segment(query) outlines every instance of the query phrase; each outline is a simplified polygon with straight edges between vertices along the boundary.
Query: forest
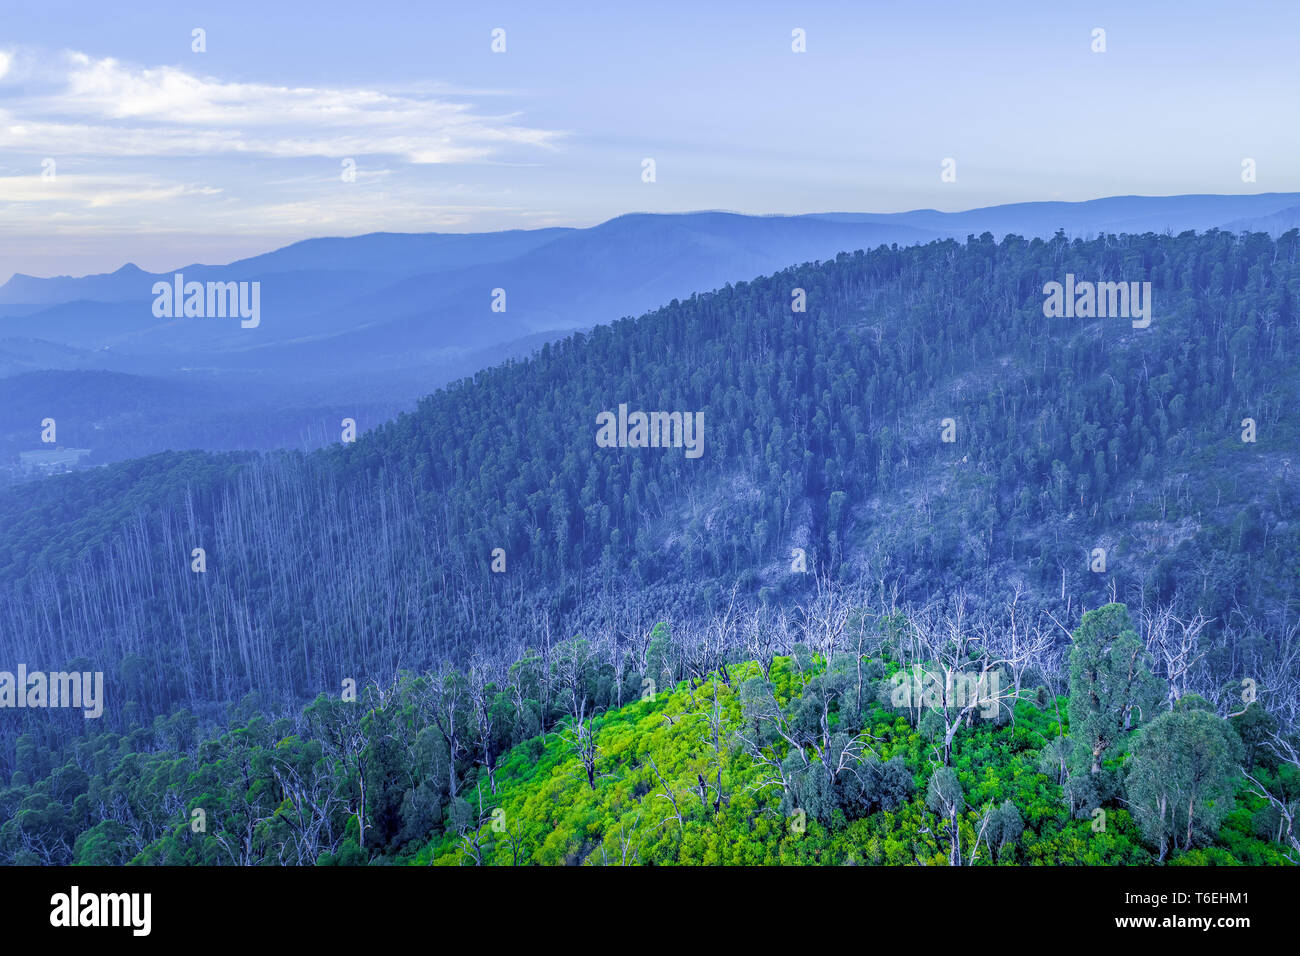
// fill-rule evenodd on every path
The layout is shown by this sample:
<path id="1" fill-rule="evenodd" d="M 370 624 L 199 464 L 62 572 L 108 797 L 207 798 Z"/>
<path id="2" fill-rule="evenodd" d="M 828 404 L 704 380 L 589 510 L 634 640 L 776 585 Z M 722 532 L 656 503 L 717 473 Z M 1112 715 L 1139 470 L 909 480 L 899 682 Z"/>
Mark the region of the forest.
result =
<path id="1" fill-rule="evenodd" d="M 653 628 L 647 670 L 620 675 L 580 637 L 557 645 L 549 668 L 532 652 L 495 678 L 480 670 L 395 675 L 392 683 L 316 700 L 293 716 L 270 720 L 253 699 L 240 702 L 225 733 L 203 739 L 191 714 L 180 712 L 129 735 L 102 733 L 82 741 L 66 764 L 55 766 L 33 748 L 0 802 L 12 814 L 0 830 L 0 847 L 13 863 L 216 865 L 748 865 L 1283 864 L 1300 862 L 1300 766 L 1294 738 L 1255 700 L 1224 717 L 1151 654 L 1123 604 L 1087 612 L 1071 637 L 1064 678 L 1057 675 L 1051 631 L 1025 620 L 1004 635 L 958 599 L 913 613 L 868 611 L 851 592 L 820 584 L 816 597 L 787 622 L 733 608 L 713 626 L 743 632 L 743 648 L 685 662 L 665 625 Z M 1178 640 L 1185 621 L 1145 622 Z"/>
<path id="2" fill-rule="evenodd" d="M 1279 236 L 1217 232 L 1040 240 L 982 237 L 840 254 L 600 326 L 432 393 L 416 409 L 349 442 L 308 454 L 170 452 L 0 490 L 0 659 L 105 673 L 107 707 L 99 722 L 60 712 L 0 713 L 0 856 L 10 862 L 723 862 L 1278 862 L 1294 855 L 1296 713 L 1300 705 L 1295 478 L 1300 232 Z M 620 406 L 702 413 L 705 455 L 597 446 L 596 415 Z M 1150 328 L 1119 319 L 1045 317 L 1042 288 L 1069 275 L 1152 284 Z M 950 676 L 974 674 L 979 693 L 950 693 Z M 900 705 L 897 687 L 925 688 Z"/>

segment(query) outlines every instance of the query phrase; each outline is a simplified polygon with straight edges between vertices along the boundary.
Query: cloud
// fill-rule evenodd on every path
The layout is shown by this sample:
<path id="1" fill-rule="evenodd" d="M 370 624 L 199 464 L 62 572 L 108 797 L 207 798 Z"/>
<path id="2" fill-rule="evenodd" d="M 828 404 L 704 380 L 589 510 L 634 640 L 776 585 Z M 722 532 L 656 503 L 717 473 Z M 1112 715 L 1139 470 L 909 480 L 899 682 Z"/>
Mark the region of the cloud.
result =
<path id="1" fill-rule="evenodd" d="M 262 184 L 268 187 L 254 192 L 233 191 L 187 182 L 167 182 L 147 174 L 94 174 L 59 166 L 56 179 L 44 179 L 38 171 L 0 176 L 0 236 L 24 236 L 26 240 L 49 235 L 90 237 L 123 236 L 138 245 L 141 237 L 188 236 L 201 237 L 271 235 L 298 238 L 329 231 L 341 234 L 383 230 L 414 232 L 465 227 L 486 217 L 517 217 L 521 211 L 502 190 L 413 182 L 390 182 L 390 170 L 361 168 L 355 184 L 342 185 L 336 176 L 306 176 Z"/>
<path id="2" fill-rule="evenodd" d="M 133 177 L 113 176 L 94 177 L 81 175 L 59 174 L 52 180 L 33 174 L 16 176 L 0 177 L 0 203 L 64 203 L 92 208 L 106 207 L 126 203 L 142 203 L 169 202 L 185 196 L 214 196 L 221 193 L 220 189 L 189 184 L 162 184 Z"/>
<path id="3" fill-rule="evenodd" d="M 0 113 L 0 148 L 53 155 L 190 157 L 238 155 L 290 158 L 390 155 L 414 164 L 460 163 L 492 160 L 516 148 L 555 148 L 563 133 L 520 124 L 517 114 L 484 115 L 466 103 L 452 102 L 433 93 L 395 93 L 363 88 L 292 87 L 257 83 L 228 82 L 169 67 L 147 68 L 131 66 L 112 58 L 93 58 L 83 53 L 69 53 L 53 90 L 26 96 Z M 0 59 L 0 76 L 8 69 Z"/>
<path id="4" fill-rule="evenodd" d="M 507 91 L 455 89 L 428 82 L 402 87 L 300 86 L 228 81 L 174 67 L 142 67 L 111 58 L 10 47 L 0 70 L 0 262 L 32 272 L 67 272 L 73 260 L 88 268 L 116 267 L 126 258 L 166 263 L 177 257 L 219 259 L 315 235 L 517 226 L 522 208 L 498 168 L 537 163 L 560 146 L 565 134 L 531 125 L 501 104 L 521 95 Z M 479 172 L 450 175 L 436 164 L 482 164 Z M 355 178 L 343 178 L 341 160 L 355 158 Z M 47 158 L 58 166 L 54 180 L 43 177 Z"/>
<path id="5" fill-rule="evenodd" d="M 5 51 L 0 50 L 0 79 L 3 79 L 8 73 L 12 64 L 13 59 L 12 54 Z"/>

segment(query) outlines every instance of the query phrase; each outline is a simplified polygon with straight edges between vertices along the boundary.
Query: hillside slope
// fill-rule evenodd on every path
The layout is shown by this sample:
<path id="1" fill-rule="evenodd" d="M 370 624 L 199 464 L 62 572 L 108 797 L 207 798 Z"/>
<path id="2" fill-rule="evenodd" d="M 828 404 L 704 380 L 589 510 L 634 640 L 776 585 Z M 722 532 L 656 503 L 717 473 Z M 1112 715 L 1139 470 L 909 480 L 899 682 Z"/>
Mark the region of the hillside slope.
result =
<path id="1" fill-rule="evenodd" d="M 481 234 L 381 234 L 309 240 L 226 265 L 185 264 L 155 276 L 129 264 L 107 275 L 42 279 L 16 275 L 0 289 L 0 376 L 54 369 L 77 373 L 76 391 L 94 399 L 95 414 L 72 423 L 86 431 L 95 421 L 132 415 L 131 402 L 95 370 L 170 379 L 187 387 L 196 375 L 226 391 L 215 407 L 240 406 L 239 425 L 224 431 L 206 415 L 201 389 L 187 388 L 180 400 L 153 406 L 161 427 L 137 429 L 126 442 L 100 432 L 93 460 L 104 461 L 194 447 L 211 450 L 315 447 L 301 436 L 332 431 L 319 423 L 350 416 L 368 427 L 393 415 L 433 389 L 577 330 L 655 309 L 672 300 L 855 249 L 991 234 L 1047 239 L 1059 228 L 1070 237 L 1090 238 L 1103 233 L 1173 233 L 1219 227 L 1279 235 L 1294 225 L 1300 197 L 1292 193 L 1234 196 L 1113 197 L 1078 203 L 1022 203 L 949 213 L 926 209 L 894 214 L 840 213 L 793 216 L 749 216 L 720 212 L 624 215 L 589 228 L 521 230 Z M 259 282 L 260 322 L 246 330 L 236 320 L 154 317 L 152 289 L 179 271 L 190 281 Z"/>
<path id="2" fill-rule="evenodd" d="M 639 614 L 683 622 L 709 614 L 736 586 L 746 600 L 791 603 L 807 591 L 811 576 L 791 571 L 793 549 L 805 551 L 809 569 L 921 600 L 964 587 L 990 608 L 1017 584 L 1063 620 L 1116 594 L 1136 606 L 1176 601 L 1207 615 L 1206 658 L 1225 682 L 1283 667 L 1296 608 L 1300 556 L 1292 466 L 1300 452 L 1295 420 L 1300 279 L 1296 237 L 1212 234 L 952 243 L 854 253 L 703 295 L 542 348 L 535 358 L 494 368 L 427 398 L 417 410 L 348 444 L 313 455 L 270 456 L 230 470 L 178 456 L 59 478 L 0 495 L 0 649 L 15 660 L 100 660 L 122 707 L 109 720 L 218 706 L 253 690 L 290 707 L 346 675 L 363 678 L 480 655 L 510 661 L 541 631 L 604 634 L 614 655 L 644 643 Z M 1152 282 L 1155 307 L 1151 327 L 1135 330 L 1128 319 L 1045 318 L 1042 287 L 1069 274 Z M 705 450 L 599 448 L 597 414 L 620 406 L 703 413 Z M 143 476 L 171 492 L 151 504 L 131 490 Z M 55 594 L 69 612 L 61 622 L 38 611 Z M 193 548 L 206 549 L 206 571 L 191 571 Z M 806 291 L 807 313 L 791 311 L 794 289 Z M 65 502 L 95 501 L 93 513 L 78 516 Z M 1254 442 L 1242 441 L 1244 419 L 1255 421 Z M 123 660 L 145 658 L 125 681 Z M 507 570 L 491 570 L 499 547 Z"/>

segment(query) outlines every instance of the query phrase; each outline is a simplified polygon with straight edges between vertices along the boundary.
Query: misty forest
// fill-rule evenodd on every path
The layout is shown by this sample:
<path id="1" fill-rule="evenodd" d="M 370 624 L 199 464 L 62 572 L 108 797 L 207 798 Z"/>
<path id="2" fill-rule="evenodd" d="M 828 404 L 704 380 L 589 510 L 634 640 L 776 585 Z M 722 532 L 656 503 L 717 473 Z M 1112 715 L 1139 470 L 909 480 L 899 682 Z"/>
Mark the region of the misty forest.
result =
<path id="1" fill-rule="evenodd" d="M 164 450 L 0 488 L 0 661 L 104 674 L 104 714 L 21 707 L 0 712 L 0 860 L 10 864 L 411 865 L 656 864 L 1283 864 L 1300 862 L 1300 427 L 1300 233 L 1200 232 L 952 239 L 872 246 L 679 298 L 634 319 L 613 316 L 447 384 L 350 441 L 307 449 Z M 1045 316 L 1043 286 L 1070 276 L 1151 283 L 1152 319 Z M 621 406 L 702 413 L 704 449 L 600 447 L 597 417 Z M 182 430 L 131 448 L 182 447 Z"/>

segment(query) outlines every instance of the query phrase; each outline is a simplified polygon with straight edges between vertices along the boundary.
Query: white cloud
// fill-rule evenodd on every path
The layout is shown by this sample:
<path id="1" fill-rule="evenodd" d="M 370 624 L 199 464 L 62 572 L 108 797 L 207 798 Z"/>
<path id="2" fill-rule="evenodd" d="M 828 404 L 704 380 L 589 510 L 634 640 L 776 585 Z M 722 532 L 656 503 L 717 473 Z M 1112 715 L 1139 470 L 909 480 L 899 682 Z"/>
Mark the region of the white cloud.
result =
<path id="1" fill-rule="evenodd" d="M 13 59 L 12 54 L 5 51 L 0 50 L 0 79 L 3 79 L 9 72 Z"/>
<path id="2" fill-rule="evenodd" d="M 392 155 L 418 165 L 489 160 L 515 147 L 553 147 L 563 134 L 518 124 L 516 115 L 482 116 L 469 105 L 418 93 L 392 94 L 373 89 L 305 87 L 229 82 L 195 75 L 173 67 L 145 68 L 128 66 L 115 59 L 68 53 L 59 89 L 26 97 L 0 112 L 0 147 L 53 155 L 106 156 L 212 156 L 236 154 L 285 158 Z"/>
<path id="3" fill-rule="evenodd" d="M 427 84 L 400 88 L 308 87 L 228 81 L 172 67 L 147 68 L 78 53 L 54 54 L 17 47 L 4 54 L 0 101 L 0 259 L 6 266 L 40 273 L 115 267 L 125 259 L 219 259 L 232 249 L 246 255 L 251 242 L 270 247 L 313 235 L 518 226 L 523 209 L 495 170 L 454 180 L 430 164 L 474 162 L 494 167 L 535 163 L 556 147 L 565 134 L 529 125 L 507 109 L 483 109 L 485 99 L 518 96 L 507 91 L 453 89 Z M 341 179 L 341 159 L 356 158 L 356 180 Z M 58 163 L 55 180 L 41 177 L 46 157 Z"/>
<path id="4" fill-rule="evenodd" d="M 93 177 L 78 175 L 61 174 L 51 180 L 35 175 L 0 177 L 0 203 L 65 203 L 94 208 L 130 203 L 168 202 L 184 196 L 212 196 L 220 194 L 221 189 L 187 184 L 160 184 L 143 181 L 130 177 Z"/>
<path id="5" fill-rule="evenodd" d="M 34 173 L 0 176 L 0 234 L 44 235 L 54 230 L 63 234 L 144 236 L 182 235 L 213 236 L 267 234 L 309 236 L 325 230 L 342 234 L 371 231 L 380 227 L 392 231 L 422 231 L 463 227 L 484 216 L 516 216 L 520 213 L 501 193 L 453 186 L 439 188 L 410 183 L 385 186 L 388 170 L 360 170 L 357 184 L 345 186 L 316 176 L 282 181 L 272 189 L 249 195 L 192 183 L 164 182 L 142 175 L 95 175 L 60 170 L 53 181 Z"/>

